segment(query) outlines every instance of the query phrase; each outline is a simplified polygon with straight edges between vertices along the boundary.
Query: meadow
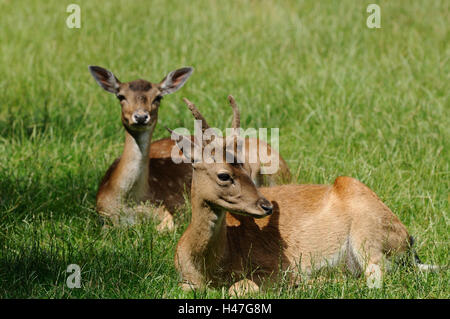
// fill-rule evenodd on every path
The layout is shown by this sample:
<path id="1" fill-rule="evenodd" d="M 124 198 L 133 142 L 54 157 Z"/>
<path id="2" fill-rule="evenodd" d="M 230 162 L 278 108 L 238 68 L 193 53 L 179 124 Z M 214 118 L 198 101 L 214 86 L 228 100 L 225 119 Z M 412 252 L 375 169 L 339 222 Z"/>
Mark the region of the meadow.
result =
<path id="1" fill-rule="evenodd" d="M 177 231 L 159 234 L 151 222 L 132 227 L 102 230 L 95 208 L 95 196 L 99 181 L 112 161 L 121 154 L 124 137 L 118 101 L 95 83 L 88 71 L 88 65 L 100 65 L 114 72 L 123 82 L 141 78 L 157 83 L 171 70 L 187 65 L 195 67 L 194 74 L 180 91 L 165 98 L 160 109 L 154 140 L 169 136 L 164 126 L 193 128 L 192 116 L 181 100 L 186 97 L 195 102 L 211 125 L 223 129 L 230 126 L 232 116 L 225 97 L 232 93 L 240 106 L 242 128 L 278 127 L 280 131 L 280 150 L 298 183 L 331 183 L 340 175 L 355 177 L 370 187 L 399 217 L 416 239 L 418 254 L 425 263 L 447 265 L 449 258 L 449 180 L 450 147 L 449 1 L 377 1 L 381 9 L 381 29 L 369 29 L 366 25 L 368 1 L 173 1 L 169 0 L 139 1 L 20 1 L 0 0 L 0 298 L 227 298 L 226 289 L 183 292 L 178 286 L 178 277 L 173 264 L 174 248 L 190 219 L 189 203 L 176 217 Z M 337 269 L 292 289 L 283 283 L 252 297 L 259 298 L 450 298 L 449 272 L 423 273 L 413 269 L 397 268 L 387 276 L 382 289 L 368 289 L 364 278 L 354 278 Z M 81 29 L 66 27 L 66 6 L 75 2 L 81 7 Z M 66 284 L 68 264 L 79 264 L 82 271 L 81 288 L 69 289 Z"/>

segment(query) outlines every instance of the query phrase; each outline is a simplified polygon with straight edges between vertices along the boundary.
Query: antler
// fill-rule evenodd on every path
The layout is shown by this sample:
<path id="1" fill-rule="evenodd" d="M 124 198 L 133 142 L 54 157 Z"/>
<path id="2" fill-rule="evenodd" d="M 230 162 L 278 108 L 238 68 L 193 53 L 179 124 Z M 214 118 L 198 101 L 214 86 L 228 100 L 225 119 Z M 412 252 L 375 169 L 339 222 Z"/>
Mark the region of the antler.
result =
<path id="1" fill-rule="evenodd" d="M 183 99 L 183 100 L 187 105 L 193 115 L 195 119 L 203 121 L 202 122 L 202 130 L 203 132 L 210 127 L 205 119 L 195 105 L 186 98 Z"/>
<path id="2" fill-rule="evenodd" d="M 238 107 L 234 98 L 231 94 L 230 96 L 229 94 L 228 99 L 233 110 L 233 115 L 232 126 L 235 130 L 236 129 L 240 128 L 240 113 Z"/>

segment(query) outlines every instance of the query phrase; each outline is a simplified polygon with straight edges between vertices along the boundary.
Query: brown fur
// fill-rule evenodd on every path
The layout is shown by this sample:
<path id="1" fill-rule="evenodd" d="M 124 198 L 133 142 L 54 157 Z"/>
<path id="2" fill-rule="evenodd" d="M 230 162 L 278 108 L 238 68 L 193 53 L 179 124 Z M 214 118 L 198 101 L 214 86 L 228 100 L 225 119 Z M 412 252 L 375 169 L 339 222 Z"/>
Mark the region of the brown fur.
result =
<path id="1" fill-rule="evenodd" d="M 231 282 L 233 273 L 247 276 L 257 282 L 264 278 L 281 270 L 295 270 L 295 275 L 301 271 L 307 273 L 328 264 L 334 266 L 340 261 L 344 261 L 353 273 L 358 274 L 368 265 L 373 264 L 382 266 L 385 257 L 406 252 L 409 247 L 409 236 L 405 227 L 389 209 L 367 186 L 349 177 L 338 177 L 333 186 L 321 185 L 285 185 L 258 189 L 262 196 L 272 202 L 274 208 L 271 216 L 258 219 L 224 211 L 204 201 L 202 194 L 212 186 L 205 184 L 197 185 L 193 180 L 192 191 L 192 221 L 178 243 L 175 261 L 177 268 L 181 273 L 184 281 L 195 287 L 203 286 L 208 282 L 218 285 Z M 202 241 L 207 249 L 196 252 L 197 263 L 192 262 L 192 244 L 196 245 Z M 215 217 L 218 221 L 209 232 L 199 231 L 194 228 L 201 224 L 208 225 Z M 254 201 L 258 198 L 242 197 L 242 201 Z M 194 171 L 194 180 L 198 173 Z"/>
<path id="2" fill-rule="evenodd" d="M 230 289 L 230 293 L 242 288 L 254 291 L 258 284 L 277 279 L 280 270 L 290 271 L 292 284 L 303 274 L 307 275 L 325 266 L 336 266 L 343 263 L 355 276 L 363 271 L 370 279 L 376 270 L 388 269 L 390 256 L 406 253 L 410 246 L 410 238 L 406 228 L 374 192 L 362 183 L 350 177 L 338 177 L 332 185 L 284 185 L 257 189 L 243 165 L 230 164 L 219 161 L 212 155 L 213 163 L 194 163 L 191 189 L 192 219 L 178 243 L 175 256 L 175 266 L 181 275 L 183 289 L 193 289 L 209 285 L 218 286 L 231 283 L 239 276 L 246 277 L 245 281 L 236 283 Z M 225 183 L 222 179 L 225 173 L 229 178 Z M 266 205 L 270 201 L 272 210 Z"/>
<path id="3" fill-rule="evenodd" d="M 184 163 L 174 164 L 171 158 L 171 152 L 176 143 L 171 138 L 165 138 L 151 143 L 150 147 L 148 183 L 149 187 L 147 200 L 156 205 L 162 205 L 167 208 L 170 214 L 174 214 L 178 208 L 185 204 L 185 195 L 190 196 L 190 188 L 192 177 L 192 168 L 190 163 Z M 290 171 L 284 159 L 279 156 L 280 167 L 276 174 L 266 175 L 259 174 L 260 164 L 244 164 L 247 171 L 254 176 L 256 181 L 262 185 L 274 185 L 290 179 Z M 109 200 L 107 194 L 111 194 L 111 197 L 118 197 L 117 193 L 114 188 L 114 184 L 119 183 L 113 181 L 111 175 L 117 168 L 120 159 L 118 157 L 108 169 L 101 181 L 97 195 L 97 210 L 103 211 L 103 203 Z M 249 153 L 251 144 L 246 138 L 246 146 Z M 272 154 L 273 151 L 268 144 L 268 154 Z M 259 147 L 260 140 L 257 140 L 255 144 Z"/>
<path id="4" fill-rule="evenodd" d="M 174 228 L 173 214 L 179 206 L 183 205 L 185 192 L 191 184 L 192 171 L 190 165 L 185 163 L 175 164 L 171 158 L 171 152 L 176 143 L 169 139 L 164 139 L 151 143 L 152 135 L 158 119 L 158 112 L 162 96 L 175 92 L 182 86 L 192 72 L 192 68 L 181 68 L 170 73 L 159 83 L 153 83 L 143 80 L 137 80 L 122 84 L 109 70 L 94 66 L 89 69 L 97 82 L 107 91 L 116 94 L 120 101 L 122 123 L 125 129 L 125 143 L 122 156 L 114 161 L 107 171 L 100 184 L 97 194 L 97 210 L 101 216 L 106 217 L 115 224 L 124 223 L 135 223 L 139 218 L 156 217 L 162 221 L 159 229 Z M 280 156 L 269 148 L 270 152 L 279 157 L 281 169 L 269 179 L 270 184 L 280 180 L 279 175 L 284 178 L 289 177 L 289 171 L 285 162 Z M 253 165 L 246 168 L 257 180 L 262 180 L 260 172 L 261 165 Z M 141 117 L 146 116 L 146 123 L 138 123 L 136 116 Z M 146 203 L 156 206 L 162 205 L 160 210 L 149 207 Z"/>
<path id="5" fill-rule="evenodd" d="M 108 70 L 95 66 L 89 68 L 96 81 L 107 91 L 113 93 L 118 97 L 121 105 L 121 116 L 125 131 L 125 143 L 123 153 L 108 169 L 100 184 L 97 194 L 97 210 L 102 216 L 110 218 L 113 223 L 134 223 L 138 217 L 145 217 L 155 215 L 165 222 L 164 227 L 173 228 L 173 220 L 167 209 L 174 210 L 176 205 L 183 201 L 182 192 L 185 183 L 190 181 L 190 171 L 186 165 L 175 165 L 170 157 L 170 146 L 166 141 L 154 143 L 153 153 L 150 146 L 152 135 L 158 119 L 158 110 L 162 96 L 175 92 L 182 86 L 192 72 L 192 68 L 183 68 L 170 73 L 159 83 L 153 84 L 145 80 L 137 80 L 123 84 Z M 154 205 L 164 205 L 165 208 L 154 210 L 142 204 L 147 201 Z"/>
<path id="6" fill-rule="evenodd" d="M 148 176 L 149 191 L 148 198 L 154 205 L 162 205 L 167 208 L 172 214 L 181 206 L 185 203 L 184 195 L 190 195 L 189 188 L 192 176 L 192 166 L 188 163 L 182 163 L 176 164 L 171 160 L 170 152 L 173 145 L 172 140 L 168 139 L 164 139 L 153 142 L 151 145 L 149 159 L 149 172 L 152 172 Z M 113 187 L 110 186 L 111 182 L 111 174 L 116 168 L 121 158 L 117 158 L 108 169 L 99 186 L 97 197 L 97 201 L 100 205 L 99 197 L 106 193 L 113 193 Z"/>

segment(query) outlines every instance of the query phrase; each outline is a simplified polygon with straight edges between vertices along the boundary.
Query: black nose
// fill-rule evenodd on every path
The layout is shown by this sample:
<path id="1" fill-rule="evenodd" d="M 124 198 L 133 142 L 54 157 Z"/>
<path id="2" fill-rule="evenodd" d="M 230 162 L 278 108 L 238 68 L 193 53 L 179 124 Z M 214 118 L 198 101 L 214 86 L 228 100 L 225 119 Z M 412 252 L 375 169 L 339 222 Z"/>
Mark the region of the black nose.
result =
<path id="1" fill-rule="evenodd" d="M 146 114 L 140 115 L 142 114 L 136 114 L 134 115 L 134 119 L 137 125 L 138 124 L 146 124 L 148 122 L 149 116 Z"/>
<path id="2" fill-rule="evenodd" d="M 259 199 L 259 206 L 264 210 L 267 215 L 271 215 L 273 211 L 273 206 L 268 200 L 264 199 Z"/>

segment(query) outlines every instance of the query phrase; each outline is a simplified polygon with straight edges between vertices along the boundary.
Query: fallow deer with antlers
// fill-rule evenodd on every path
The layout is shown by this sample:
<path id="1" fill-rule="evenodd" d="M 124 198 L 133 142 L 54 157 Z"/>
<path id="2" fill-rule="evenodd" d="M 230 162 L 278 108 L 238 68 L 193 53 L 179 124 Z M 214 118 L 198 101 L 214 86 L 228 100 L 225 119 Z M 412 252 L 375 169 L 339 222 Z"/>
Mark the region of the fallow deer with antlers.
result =
<path id="1" fill-rule="evenodd" d="M 231 283 L 236 276 L 246 277 L 231 286 L 229 294 L 238 294 L 258 290 L 261 284 L 278 280 L 280 271 L 290 274 L 293 285 L 304 274 L 308 275 L 312 272 L 325 266 L 336 266 L 343 263 L 354 275 L 364 272 L 368 279 L 375 279 L 388 269 L 394 256 L 406 255 L 412 250 L 411 239 L 406 228 L 392 211 L 366 185 L 350 177 L 338 177 L 332 185 L 285 185 L 258 189 L 237 157 L 239 153 L 227 154 L 230 148 L 225 148 L 226 142 L 216 139 L 210 143 L 218 143 L 218 147 L 224 147 L 223 152 L 214 152 L 201 160 L 193 159 L 193 171 L 191 191 L 192 219 L 178 243 L 175 256 L 175 265 L 182 278 L 182 287 L 189 290 L 204 287 L 208 285 L 219 286 Z M 191 143 L 190 139 L 172 132 L 172 137 L 183 143 Z M 421 269 L 433 269 L 433 266 L 418 264 Z M 193 110 L 194 117 L 199 118 L 199 110 Z M 232 158 L 233 162 L 227 162 L 227 156 Z M 194 145 L 201 148 L 205 145 Z"/>
<path id="2" fill-rule="evenodd" d="M 115 224 L 133 224 L 141 217 L 156 216 L 161 222 L 157 228 L 161 230 L 174 228 L 173 215 L 177 208 L 185 203 L 184 192 L 191 184 L 192 170 L 189 163 L 175 163 L 171 155 L 176 142 L 167 138 L 150 143 L 157 121 L 160 104 L 163 97 L 180 89 L 191 75 L 194 69 L 190 67 L 184 67 L 171 72 L 159 83 L 153 83 L 141 79 L 129 82 L 122 82 L 110 71 L 98 66 L 90 66 L 89 70 L 94 78 L 101 87 L 117 97 L 121 106 L 121 118 L 125 131 L 125 143 L 122 156 L 114 161 L 105 174 L 100 184 L 97 194 L 97 210 L 101 216 L 111 220 Z M 286 164 L 279 154 L 267 146 L 272 155 L 278 157 L 281 164 L 281 169 L 270 176 L 270 183 L 290 175 Z M 260 163 L 248 165 L 249 172 L 257 182 L 261 180 L 261 167 Z M 155 209 L 145 204 L 148 202 L 159 207 Z M 247 148 L 251 148 L 254 143 L 247 141 Z"/>

